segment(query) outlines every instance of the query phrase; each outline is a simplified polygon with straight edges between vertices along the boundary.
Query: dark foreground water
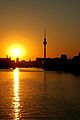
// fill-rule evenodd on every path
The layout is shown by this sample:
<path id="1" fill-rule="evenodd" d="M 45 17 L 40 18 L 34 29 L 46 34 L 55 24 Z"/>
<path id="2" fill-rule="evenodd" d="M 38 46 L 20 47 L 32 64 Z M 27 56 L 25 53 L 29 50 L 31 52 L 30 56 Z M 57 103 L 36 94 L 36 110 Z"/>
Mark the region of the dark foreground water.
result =
<path id="1" fill-rule="evenodd" d="M 59 73 L 55 72 L 45 72 L 41 70 L 31 69 L 17 69 L 13 70 L 0 70 L 0 120 L 80 120 L 80 76 L 76 76 L 72 74 Z"/>

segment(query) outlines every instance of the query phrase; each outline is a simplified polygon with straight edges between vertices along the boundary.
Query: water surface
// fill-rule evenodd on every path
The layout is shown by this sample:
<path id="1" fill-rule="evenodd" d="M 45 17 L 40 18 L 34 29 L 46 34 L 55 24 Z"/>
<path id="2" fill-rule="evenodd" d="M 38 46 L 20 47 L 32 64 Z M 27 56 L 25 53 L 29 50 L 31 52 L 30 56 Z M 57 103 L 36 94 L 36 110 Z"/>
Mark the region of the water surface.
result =
<path id="1" fill-rule="evenodd" d="M 76 76 L 72 74 L 61 73 L 55 72 L 44 72 L 43 70 L 37 69 L 18 69 L 18 68 L 14 70 L 0 70 L 0 120 L 80 120 L 80 76 Z"/>

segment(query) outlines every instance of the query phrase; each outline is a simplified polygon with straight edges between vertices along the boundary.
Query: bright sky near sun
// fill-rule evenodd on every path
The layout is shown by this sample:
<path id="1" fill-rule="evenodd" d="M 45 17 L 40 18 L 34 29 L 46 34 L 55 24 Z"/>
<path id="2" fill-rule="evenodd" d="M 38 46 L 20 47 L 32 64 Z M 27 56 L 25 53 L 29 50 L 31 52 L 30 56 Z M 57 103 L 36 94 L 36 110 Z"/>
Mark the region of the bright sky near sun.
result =
<path id="1" fill-rule="evenodd" d="M 0 57 L 4 57 L 8 54 L 11 58 L 19 56 L 21 59 L 30 59 L 28 58 L 34 59 L 37 57 L 43 57 L 43 44 L 42 46 L 43 41 L 43 37 L 44 27 L 46 26 L 48 46 L 47 47 L 47 57 L 54 57 L 59 56 L 59 55 L 64 53 L 68 55 L 69 57 L 74 55 L 78 53 L 80 50 L 80 0 L 0 0 Z M 12 47 L 15 46 L 16 44 L 16 47 Z M 14 51 L 19 51 L 17 52 Z"/>
<path id="2" fill-rule="evenodd" d="M 12 56 L 13 59 L 18 58 L 23 59 L 23 58 L 25 55 L 25 51 L 23 47 L 24 46 L 20 46 L 16 45 L 17 46 L 10 46 L 12 47 L 8 48 L 7 53 L 8 56 Z"/>

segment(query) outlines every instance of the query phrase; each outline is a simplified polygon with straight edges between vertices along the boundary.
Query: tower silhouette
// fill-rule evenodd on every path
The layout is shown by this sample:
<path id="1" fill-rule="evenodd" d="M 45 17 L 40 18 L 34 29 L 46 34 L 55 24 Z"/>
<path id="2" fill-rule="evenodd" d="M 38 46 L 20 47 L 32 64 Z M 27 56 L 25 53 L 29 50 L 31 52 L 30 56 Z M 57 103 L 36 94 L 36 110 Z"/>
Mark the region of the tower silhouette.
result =
<path id="1" fill-rule="evenodd" d="M 44 39 L 43 43 L 44 49 L 44 59 L 46 59 L 46 47 L 47 43 L 46 38 L 46 29 L 44 29 Z"/>

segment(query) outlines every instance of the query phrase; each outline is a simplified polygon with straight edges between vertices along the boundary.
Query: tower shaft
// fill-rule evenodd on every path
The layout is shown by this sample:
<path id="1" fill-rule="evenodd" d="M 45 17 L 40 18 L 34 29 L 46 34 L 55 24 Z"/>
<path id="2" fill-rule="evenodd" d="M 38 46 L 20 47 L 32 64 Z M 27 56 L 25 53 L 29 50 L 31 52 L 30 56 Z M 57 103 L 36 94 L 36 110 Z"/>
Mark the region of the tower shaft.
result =
<path id="1" fill-rule="evenodd" d="M 44 44 L 44 57 L 46 60 L 46 44 Z"/>
<path id="2" fill-rule="evenodd" d="M 46 49 L 47 45 L 46 36 L 46 32 L 44 32 L 44 39 L 43 43 L 44 47 L 44 59 L 46 59 Z"/>

